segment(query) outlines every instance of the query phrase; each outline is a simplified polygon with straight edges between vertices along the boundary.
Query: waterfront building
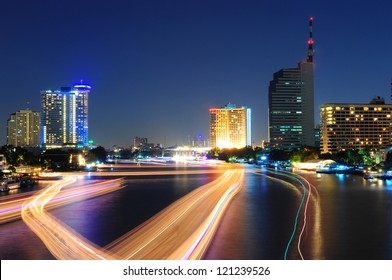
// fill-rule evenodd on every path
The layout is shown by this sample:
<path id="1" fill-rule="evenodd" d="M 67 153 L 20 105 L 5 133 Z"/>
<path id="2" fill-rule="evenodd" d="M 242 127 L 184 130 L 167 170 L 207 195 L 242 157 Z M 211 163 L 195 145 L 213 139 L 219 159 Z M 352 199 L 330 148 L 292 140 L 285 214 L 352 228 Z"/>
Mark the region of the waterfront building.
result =
<path id="1" fill-rule="evenodd" d="M 4 155 L 2 154 L 0 154 L 0 171 L 3 171 L 4 169 Z"/>
<path id="2" fill-rule="evenodd" d="M 385 104 L 384 98 L 376 97 L 368 104 L 358 104 L 334 103 L 324 104 L 320 106 L 320 129 L 321 153 L 333 153 L 346 150 L 355 149 L 363 149 L 378 150 L 383 149 L 391 145 L 391 126 L 392 104 Z"/>
<path id="3" fill-rule="evenodd" d="M 210 144 L 212 148 L 242 148 L 247 146 L 251 146 L 251 109 L 246 107 L 237 107 L 233 104 L 228 104 L 220 108 L 212 108 L 209 110 L 210 114 Z"/>
<path id="4" fill-rule="evenodd" d="M 91 89 L 90 85 L 78 84 L 71 87 L 63 87 L 59 90 L 49 90 L 41 91 L 41 146 L 48 148 L 73 147 L 84 146 L 88 146 L 88 96 Z"/>
<path id="5" fill-rule="evenodd" d="M 15 112 L 11 114 L 7 122 L 7 144 L 16 147 L 40 147 L 40 117 L 41 117 L 39 112 L 34 112 L 30 110 L 26 109 Z"/>
<path id="6" fill-rule="evenodd" d="M 309 24 L 310 30 L 310 38 L 308 41 L 308 51 L 306 61 L 299 62 L 297 68 L 284 68 L 273 74 L 273 80 L 270 81 L 269 88 L 269 142 L 272 147 L 287 150 L 297 150 L 304 146 L 315 146 L 314 107 L 313 47 L 312 30 L 313 19 L 311 16 Z"/>

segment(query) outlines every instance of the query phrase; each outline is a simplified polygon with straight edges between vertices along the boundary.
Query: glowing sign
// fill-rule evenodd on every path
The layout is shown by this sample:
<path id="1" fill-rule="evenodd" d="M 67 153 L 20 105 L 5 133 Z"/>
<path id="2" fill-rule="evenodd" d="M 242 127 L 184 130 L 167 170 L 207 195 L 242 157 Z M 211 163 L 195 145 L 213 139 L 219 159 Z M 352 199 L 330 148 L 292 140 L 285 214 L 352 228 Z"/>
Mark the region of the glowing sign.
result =
<path id="1" fill-rule="evenodd" d="M 73 87 L 77 89 L 89 89 L 90 91 L 91 87 L 90 85 L 78 84 L 73 86 Z"/>

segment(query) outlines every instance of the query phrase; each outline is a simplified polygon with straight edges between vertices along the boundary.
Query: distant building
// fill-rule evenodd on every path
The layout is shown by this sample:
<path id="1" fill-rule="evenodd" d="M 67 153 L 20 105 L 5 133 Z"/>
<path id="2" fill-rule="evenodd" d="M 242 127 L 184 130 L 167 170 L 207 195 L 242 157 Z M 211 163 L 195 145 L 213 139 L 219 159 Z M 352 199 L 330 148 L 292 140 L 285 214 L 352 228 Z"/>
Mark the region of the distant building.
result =
<path id="1" fill-rule="evenodd" d="M 321 124 L 320 128 L 321 148 L 321 153 L 332 153 L 352 149 L 365 149 L 378 150 L 383 149 L 392 144 L 391 140 L 392 104 L 385 104 L 384 99 L 380 97 L 377 97 L 368 104 L 357 104 L 335 103 L 325 104 L 320 106 L 320 118 Z"/>
<path id="2" fill-rule="evenodd" d="M 270 81 L 269 88 L 269 141 L 271 146 L 277 148 L 285 150 L 296 150 L 303 146 L 315 146 L 314 123 L 314 88 L 313 65 L 313 50 L 312 27 L 313 18 L 310 18 L 310 38 L 308 41 L 308 52 L 306 61 L 299 62 L 297 68 L 284 68 L 273 74 L 273 80 Z"/>
<path id="3" fill-rule="evenodd" d="M 63 87 L 59 90 L 49 90 L 41 91 L 41 145 L 46 148 L 86 146 L 88 145 L 88 96 L 91 89 L 90 85 L 78 84 L 72 87 Z"/>
<path id="4" fill-rule="evenodd" d="M 40 120 L 41 114 L 38 112 L 34 112 L 30 110 L 21 110 L 11 114 L 7 122 L 7 144 L 12 145 L 16 147 L 40 147 Z"/>
<path id="5" fill-rule="evenodd" d="M 153 150 L 156 148 L 160 148 L 160 144 L 156 145 L 153 143 L 148 143 L 148 138 L 135 137 L 133 141 L 132 151 L 134 152 L 137 150 L 139 150 L 139 152 L 148 152 Z"/>
<path id="6" fill-rule="evenodd" d="M 138 147 L 144 145 L 148 143 L 148 138 L 135 137 L 133 140 L 133 147 L 134 149 L 138 149 Z"/>
<path id="7" fill-rule="evenodd" d="M 251 109 L 246 107 L 237 107 L 233 104 L 229 104 L 221 108 L 210 108 L 210 144 L 212 148 L 242 148 L 247 146 L 251 146 Z"/>

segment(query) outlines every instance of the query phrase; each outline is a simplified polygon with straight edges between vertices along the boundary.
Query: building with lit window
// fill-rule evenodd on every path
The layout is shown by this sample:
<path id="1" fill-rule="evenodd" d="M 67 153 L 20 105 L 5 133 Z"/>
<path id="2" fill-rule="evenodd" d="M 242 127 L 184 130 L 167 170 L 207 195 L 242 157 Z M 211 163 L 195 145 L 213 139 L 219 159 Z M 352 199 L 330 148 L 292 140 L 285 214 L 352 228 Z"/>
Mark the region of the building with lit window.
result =
<path id="1" fill-rule="evenodd" d="M 4 167 L 4 155 L 2 154 L 0 154 L 0 171 L 3 171 Z"/>
<path id="2" fill-rule="evenodd" d="M 391 145 L 391 126 L 392 104 L 385 104 L 383 97 L 377 97 L 368 104 L 325 104 L 320 106 L 320 144 L 322 153 L 332 153 L 352 149 L 362 149 L 379 150 Z"/>
<path id="3" fill-rule="evenodd" d="M 284 68 L 273 74 L 273 80 L 270 81 L 268 98 L 269 106 L 269 124 L 268 135 L 270 146 L 284 150 L 296 150 L 301 148 L 301 146 L 315 146 L 314 101 L 314 89 L 313 66 L 313 47 L 312 30 L 313 18 L 311 17 L 309 22 L 310 30 L 310 38 L 308 41 L 308 51 L 306 61 L 299 62 L 297 68 Z"/>
<path id="4" fill-rule="evenodd" d="M 16 147 L 40 147 L 40 120 L 41 114 L 38 112 L 34 112 L 30 110 L 21 110 L 11 114 L 7 122 L 7 144 Z"/>
<path id="5" fill-rule="evenodd" d="M 41 145 L 46 148 L 86 146 L 88 145 L 88 96 L 91 89 L 90 85 L 78 84 L 72 87 L 63 87 L 59 90 L 49 90 L 41 91 Z"/>
<path id="6" fill-rule="evenodd" d="M 210 108 L 210 144 L 212 148 L 242 148 L 247 146 L 251 146 L 251 109 L 246 107 L 237 107 L 233 104 L 229 104 L 221 108 Z"/>

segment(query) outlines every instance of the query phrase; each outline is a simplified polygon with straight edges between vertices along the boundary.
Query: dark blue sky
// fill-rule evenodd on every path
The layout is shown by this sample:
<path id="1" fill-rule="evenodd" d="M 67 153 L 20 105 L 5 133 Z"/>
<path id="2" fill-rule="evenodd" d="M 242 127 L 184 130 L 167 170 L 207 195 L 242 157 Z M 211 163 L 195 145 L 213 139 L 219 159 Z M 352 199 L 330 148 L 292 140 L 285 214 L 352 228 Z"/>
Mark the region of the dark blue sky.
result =
<path id="1" fill-rule="evenodd" d="M 273 73 L 284 67 L 294 67 L 306 56 L 309 16 L 314 16 L 315 80 L 315 114 L 318 122 L 319 105 L 331 102 L 367 102 L 376 95 L 384 96 L 390 102 L 389 82 L 392 75 L 392 3 L 388 1 L 319 1 L 271 0 L 267 1 L 193 0 L 63 1 L 62 0 L 1 1 L 0 12 L 0 144 L 6 143 L 6 122 L 10 113 L 27 108 L 40 111 L 40 90 L 72 85 L 82 79 L 93 87 L 90 97 L 89 118 L 90 136 L 98 144 L 108 147 L 114 145 L 129 146 L 134 136 L 147 137 L 152 143 L 182 144 L 201 133 L 208 139 L 209 108 L 222 106 L 229 102 L 252 107 L 252 139 L 258 143 L 267 138 L 267 118 L 268 85 Z"/>

